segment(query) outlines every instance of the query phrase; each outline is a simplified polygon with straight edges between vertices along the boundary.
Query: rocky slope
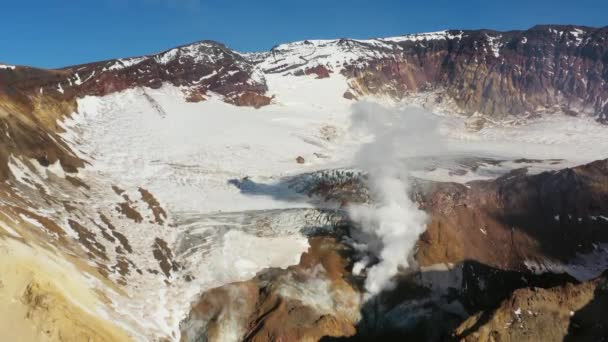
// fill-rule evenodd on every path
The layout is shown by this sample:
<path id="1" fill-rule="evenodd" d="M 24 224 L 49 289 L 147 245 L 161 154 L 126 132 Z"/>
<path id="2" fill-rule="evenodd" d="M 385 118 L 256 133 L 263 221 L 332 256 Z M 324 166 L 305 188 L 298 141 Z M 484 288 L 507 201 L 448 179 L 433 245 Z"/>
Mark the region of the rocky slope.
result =
<path id="1" fill-rule="evenodd" d="M 608 162 L 604 160 L 582 166 L 557 172 L 526 176 L 525 169 L 516 170 L 493 181 L 476 181 L 461 185 L 439 185 L 440 191 L 436 191 L 422 201 L 434 215 L 421 239 L 418 259 L 423 266 L 440 262 L 456 262 L 464 260 L 475 260 L 491 266 L 503 269 L 520 270 L 532 268 L 541 270 L 552 267 L 550 260 L 554 260 L 557 264 L 571 259 L 578 254 L 594 252 L 599 243 L 608 241 L 606 230 L 608 223 L 603 216 L 608 210 L 605 204 L 608 196 Z"/>
<path id="2" fill-rule="evenodd" d="M 267 73 L 315 74 L 319 77 L 328 77 L 332 73 L 341 73 L 348 79 L 350 88 L 344 95 L 350 98 L 371 94 L 403 99 L 416 94 L 428 94 L 423 99 L 429 107 L 448 108 L 470 114 L 478 112 L 497 118 L 509 115 L 528 115 L 537 113 L 562 111 L 571 114 L 593 115 L 604 121 L 608 112 L 607 99 L 608 28 L 598 28 L 567 26 L 537 26 L 525 31 L 498 32 L 486 30 L 472 31 L 454 30 L 382 39 L 360 40 L 347 39 L 320 41 L 307 41 L 281 45 L 272 49 L 259 65 Z"/>
<path id="3" fill-rule="evenodd" d="M 356 228 L 345 225 L 332 232 L 330 237 L 312 236 L 309 252 L 303 255 L 300 264 L 284 271 L 274 270 L 265 271 L 249 282 L 226 285 L 205 293 L 182 324 L 183 336 L 219 339 L 221 329 L 238 325 L 239 339 L 273 341 L 318 340 L 321 336 L 355 340 L 383 339 L 400 340 L 406 337 L 425 340 L 453 340 L 509 341 L 561 340 L 566 336 L 601 337 L 605 326 L 591 318 L 591 310 L 602 310 L 604 279 L 596 279 L 608 265 L 604 251 L 608 238 L 605 233 L 608 222 L 605 205 L 608 194 L 608 159 L 571 169 L 528 176 L 522 169 L 491 181 L 470 182 L 465 184 L 419 182 L 412 194 L 431 216 L 431 222 L 419 241 L 414 256 L 419 268 L 401 273 L 396 288 L 364 300 L 364 291 L 361 286 L 364 275 L 353 273 L 354 262 L 361 257 L 352 247 L 345 247 L 335 241 L 352 245 L 349 231 Z M 309 194 L 341 202 L 346 198 L 366 201 L 365 197 L 352 196 L 352 188 L 363 186 L 364 181 L 344 181 L 350 174 L 331 185 L 313 186 Z"/>
<path id="4" fill-rule="evenodd" d="M 314 341 L 326 336 L 350 336 L 356 333 L 355 324 L 359 319 L 360 297 L 355 287 L 346 280 L 348 261 L 343 256 L 351 252 L 351 248 L 340 243 L 333 237 L 311 237 L 309 251 L 302 255 L 299 265 L 290 267 L 285 270 L 275 269 L 265 271 L 249 281 L 230 284 L 207 292 L 194 305 L 189 315 L 181 324 L 183 341 L 207 340 L 232 340 L 236 339 L 250 341 Z"/>
<path id="5" fill-rule="evenodd" d="M 606 278 L 603 276 L 591 281 L 579 284 L 567 284 L 546 289 L 531 287 L 516 290 L 495 309 L 473 315 L 459 326 L 456 331 L 456 336 L 464 341 L 600 341 L 606 337 L 608 326 L 599 318 L 606 314 Z"/>

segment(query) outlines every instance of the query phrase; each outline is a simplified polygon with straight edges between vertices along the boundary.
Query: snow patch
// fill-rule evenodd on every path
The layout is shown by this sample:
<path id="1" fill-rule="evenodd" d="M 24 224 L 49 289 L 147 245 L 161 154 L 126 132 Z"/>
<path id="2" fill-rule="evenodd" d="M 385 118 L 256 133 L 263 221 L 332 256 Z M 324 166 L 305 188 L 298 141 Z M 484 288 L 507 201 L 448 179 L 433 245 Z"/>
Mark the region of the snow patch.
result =
<path id="1" fill-rule="evenodd" d="M 573 36 L 574 36 L 575 40 L 575 45 L 578 46 L 582 43 L 583 39 L 583 37 L 582 37 L 585 33 L 583 30 L 576 28 L 574 30 L 569 33 Z"/>
<path id="2" fill-rule="evenodd" d="M 434 32 L 411 34 L 402 36 L 383 38 L 379 39 L 384 41 L 400 43 L 401 42 L 411 41 L 415 42 L 435 40 L 444 40 L 461 39 L 464 33 L 461 31 L 457 34 L 453 34 L 446 30 L 438 31 Z"/>
<path id="3" fill-rule="evenodd" d="M 497 59 L 500 55 L 499 51 L 503 44 L 499 40 L 503 37 L 500 35 L 495 37 L 488 34 L 485 35 L 487 39 L 494 56 L 495 56 Z"/>
<path id="4" fill-rule="evenodd" d="M 124 69 L 138 64 L 146 60 L 148 58 L 146 57 L 134 57 L 136 58 L 119 59 L 114 62 L 111 66 L 106 69 L 105 67 L 103 71 L 108 70 L 112 71 Z"/>
<path id="5" fill-rule="evenodd" d="M 540 274 L 548 272 L 555 273 L 566 273 L 581 281 L 588 281 L 600 275 L 608 266 L 608 244 L 599 244 L 592 252 L 579 254 L 567 263 L 549 259 L 541 260 L 527 260 L 524 263 L 529 270 L 535 273 Z"/>

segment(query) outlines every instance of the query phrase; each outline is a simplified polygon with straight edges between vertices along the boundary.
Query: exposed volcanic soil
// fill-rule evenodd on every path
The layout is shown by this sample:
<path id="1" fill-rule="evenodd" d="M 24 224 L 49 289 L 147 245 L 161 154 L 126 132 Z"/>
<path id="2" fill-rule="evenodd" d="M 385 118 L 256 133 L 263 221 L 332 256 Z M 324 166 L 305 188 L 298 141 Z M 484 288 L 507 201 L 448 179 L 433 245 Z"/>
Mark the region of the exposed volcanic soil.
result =
<path id="1" fill-rule="evenodd" d="M 606 205 L 608 198 L 608 162 L 604 160 L 571 169 L 529 176 L 525 176 L 525 169 L 516 170 L 493 181 L 476 181 L 461 185 L 431 185 L 442 188 L 423 198 L 423 207 L 428 207 L 434 216 L 421 238 L 418 259 L 423 266 L 442 262 L 456 262 L 464 260 L 475 260 L 491 266 L 503 269 L 521 270 L 533 267 L 545 268 L 543 259 L 548 257 L 558 262 L 571 259 L 578 253 L 589 253 L 598 248 L 598 244 L 607 241 L 606 229 L 608 222 L 601 217 L 608 209 Z"/>
<path id="2" fill-rule="evenodd" d="M 227 285 L 207 292 L 194 305 L 189 315 L 181 324 L 183 341 L 202 339 L 222 340 L 235 338 L 251 341 L 268 341 L 285 340 L 290 341 L 317 340 L 325 336 L 347 336 L 354 335 L 356 331 L 354 325 L 358 321 L 360 300 L 358 293 L 346 280 L 348 261 L 343 257 L 351 251 L 332 237 L 311 237 L 309 250 L 303 254 L 298 265 L 289 267 L 284 270 L 274 269 L 263 272 L 250 281 Z"/>
<path id="3" fill-rule="evenodd" d="M 525 288 L 516 290 L 493 311 L 481 312 L 469 318 L 457 329 L 456 334 L 462 341 L 489 341 L 493 340 L 510 341 L 532 341 L 536 340 L 551 341 L 596 341 L 606 337 L 606 326 L 599 318 L 605 315 L 606 305 L 606 280 L 604 276 L 594 280 L 580 284 L 574 284 L 568 283 L 562 286 L 545 289 L 539 288 Z"/>
<path id="4" fill-rule="evenodd" d="M 529 176 L 518 170 L 492 181 L 471 182 L 467 184 L 420 182 L 413 191 L 431 216 L 431 221 L 414 254 L 419 268 L 401 273 L 397 287 L 370 299 L 363 299 L 362 276 L 353 274 L 353 263 L 361 256 L 352 248 L 334 244 L 341 240 L 350 245 L 349 229 L 356 229 L 347 225 L 333 232 L 331 237 L 311 237 L 309 251 L 302 255 L 299 265 L 284 270 L 270 270 L 259 273 L 252 281 L 231 284 L 206 292 L 193 307 L 189 316 L 181 325 L 186 340 L 202 337 L 221 340 L 221 327 L 238 327 L 239 340 L 316 340 L 323 336 L 349 340 L 390 339 L 400 340 L 405 337 L 427 340 L 463 339 L 468 340 L 560 340 L 566 336 L 602 337 L 602 327 L 579 317 L 591 315 L 589 310 L 602 310 L 592 302 L 601 300 L 603 278 L 596 279 L 608 265 L 604 249 L 608 238 L 604 233 L 608 221 L 597 216 L 606 211 L 608 159 L 575 168 Z M 345 298 L 352 298 L 351 309 L 360 308 L 362 317 L 346 316 L 335 308 Z M 554 218 L 553 210 L 571 210 L 569 221 L 547 226 L 553 220 L 534 218 L 545 215 Z M 289 284 L 298 291 L 283 291 L 285 276 L 293 277 Z M 341 191 L 345 183 L 334 184 L 333 193 L 351 197 Z M 319 287 L 328 282 L 332 285 L 319 297 Z M 596 253 L 604 258 L 575 258 Z M 550 268 L 555 274 L 543 273 Z M 589 221 L 577 220 L 586 216 Z M 237 311 L 229 315 L 225 310 Z"/>
<path id="5" fill-rule="evenodd" d="M 601 311 L 603 279 L 594 280 L 608 265 L 605 230 L 608 223 L 608 165 L 606 159 L 605 120 L 607 111 L 606 28 L 540 26 L 524 31 L 449 31 L 380 39 L 309 41 L 282 44 L 264 53 L 240 53 L 208 40 L 155 54 L 49 70 L 17 66 L 0 67 L 0 250 L 3 254 L 0 293 L 21 316 L 1 321 L 28 340 L 197 340 L 317 340 L 330 337 L 360 339 L 406 337 L 429 340 L 466 339 L 558 339 L 562 336 L 600 337 L 604 327 L 589 317 Z M 353 166 L 356 154 L 372 138 L 351 133 L 352 104 L 365 98 L 407 115 L 404 102 L 433 109 L 447 152 L 410 161 L 411 197 L 429 216 L 428 226 L 410 257 L 413 268 L 399 270 L 397 286 L 371 298 L 364 291 L 366 269 L 353 269 L 361 257 L 377 263 L 378 257 L 363 250 L 344 210 L 350 203 L 374 203 L 366 186 L 367 176 Z M 523 313 L 508 315 L 525 300 L 532 314 L 529 327 L 516 329 Z M 61 277 L 48 276 L 48 269 L 56 270 Z M 506 331 L 498 327 L 513 322 Z"/>

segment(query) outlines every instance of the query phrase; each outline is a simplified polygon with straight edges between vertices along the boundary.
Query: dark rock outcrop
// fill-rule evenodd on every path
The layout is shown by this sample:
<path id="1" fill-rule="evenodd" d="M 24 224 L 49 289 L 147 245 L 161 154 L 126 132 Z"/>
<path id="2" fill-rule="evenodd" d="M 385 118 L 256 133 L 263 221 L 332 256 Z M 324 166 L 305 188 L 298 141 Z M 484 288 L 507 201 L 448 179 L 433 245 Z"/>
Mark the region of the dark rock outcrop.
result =
<path id="1" fill-rule="evenodd" d="M 515 291 L 498 306 L 494 309 L 480 312 L 470 317 L 455 330 L 455 336 L 462 341 L 601 341 L 607 336 L 608 326 L 602 319 L 608 312 L 606 286 L 606 276 L 588 282 L 577 284 L 568 283 L 558 286 L 545 289 L 533 287 L 522 288 Z"/>
<path id="2" fill-rule="evenodd" d="M 502 269 L 527 270 L 531 264 L 542 266 L 546 258 L 560 263 L 569 261 L 577 254 L 591 253 L 597 248 L 599 243 L 608 241 L 608 221 L 604 219 L 608 212 L 608 160 L 601 160 L 583 166 L 535 175 L 526 175 L 525 169 L 516 170 L 495 180 L 470 182 L 466 185 L 447 183 L 433 184 L 427 195 L 422 195 L 422 207 L 430 213 L 432 219 L 420 239 L 417 258 L 423 266 L 441 262 L 459 262 L 465 260 L 473 260 Z"/>

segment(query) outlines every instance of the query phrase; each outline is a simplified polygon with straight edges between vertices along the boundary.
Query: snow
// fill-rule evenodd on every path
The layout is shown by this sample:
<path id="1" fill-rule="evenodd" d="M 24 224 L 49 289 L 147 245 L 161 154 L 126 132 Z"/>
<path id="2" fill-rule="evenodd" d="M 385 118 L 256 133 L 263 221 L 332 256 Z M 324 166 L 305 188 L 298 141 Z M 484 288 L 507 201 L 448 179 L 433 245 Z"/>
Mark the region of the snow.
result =
<path id="1" fill-rule="evenodd" d="M 22 237 L 21 234 L 20 234 L 12 228 L 11 228 L 9 224 L 5 223 L 4 221 L 0 221 L 0 228 L 4 229 L 9 235 L 13 237 L 20 238 Z"/>
<path id="2" fill-rule="evenodd" d="M 216 70 L 213 70 L 212 72 L 207 75 L 202 76 L 197 83 L 198 83 L 204 80 L 209 79 L 217 75 L 218 74 Z"/>
<path id="3" fill-rule="evenodd" d="M 96 73 L 95 69 L 88 78 L 83 81 L 84 82 L 86 82 L 94 77 Z"/>
<path id="4" fill-rule="evenodd" d="M 574 258 L 566 262 L 555 260 L 546 259 L 542 260 L 527 260 L 524 263 L 529 270 L 538 274 L 549 272 L 556 273 L 566 273 L 580 281 L 587 281 L 595 278 L 605 271 L 608 266 L 608 244 L 600 244 L 592 251 L 588 253 L 580 253 Z"/>
<path id="5" fill-rule="evenodd" d="M 75 75 L 75 85 L 81 85 L 82 83 L 82 81 L 79 74 L 77 72 Z"/>
<path id="6" fill-rule="evenodd" d="M 120 59 L 116 60 L 110 67 L 104 68 L 104 70 L 119 70 L 133 66 L 138 64 L 142 62 L 148 58 L 146 57 L 134 57 L 136 58 L 132 58 Z"/>
<path id="7" fill-rule="evenodd" d="M 22 220 L 34 226 L 35 227 L 42 229 L 45 229 L 44 225 L 43 225 L 37 220 L 26 215 L 22 214 L 19 215 Z"/>
<path id="8" fill-rule="evenodd" d="M 521 124 L 510 125 L 506 124 L 491 125 L 478 132 L 468 132 L 457 117 L 447 117 L 442 120 L 441 129 L 446 137 L 450 151 L 463 151 L 472 152 L 477 155 L 494 156 L 505 158 L 519 158 L 524 157 L 532 159 L 567 159 L 566 165 L 572 166 L 589 162 L 594 160 L 607 158 L 608 142 L 601 138 L 606 132 L 606 126 L 598 123 L 593 118 L 585 117 L 571 117 L 559 114 L 553 114 Z"/>
<path id="9" fill-rule="evenodd" d="M 163 117 L 155 105 L 146 100 L 142 89 L 133 89 L 101 98 L 87 97 L 79 101 L 78 123 L 65 134 L 81 129 L 79 149 L 95 160 L 89 169 L 119 182 L 143 186 L 151 191 L 172 210 L 196 212 L 214 212 L 228 208 L 235 211 L 306 206 L 306 203 L 286 203 L 265 197 L 252 198 L 243 195 L 227 181 L 246 177 L 265 183 L 276 181 L 285 176 L 333 166 L 350 166 L 350 158 L 360 143 L 347 136 L 351 103 L 340 96 L 347 88 L 346 79 L 339 75 L 319 80 L 309 77 L 284 76 L 271 74 L 266 76 L 271 95 L 276 95 L 273 104 L 257 110 L 229 105 L 214 95 L 206 102 L 186 103 L 180 89 L 169 85 L 157 90 L 148 89 L 144 92 L 168 115 Z M 606 128 L 590 119 L 554 115 L 520 126 L 499 125 L 487 127 L 479 132 L 468 132 L 459 116 L 442 117 L 441 128 L 450 154 L 485 156 L 500 158 L 567 159 L 563 163 L 530 165 L 537 172 L 579 164 L 606 157 L 608 143 L 604 138 Z M 487 174 L 467 174 L 460 181 L 491 178 L 493 165 L 486 165 Z M 440 180 L 452 177 L 443 169 L 425 173 L 427 178 Z M 334 140 L 326 141 L 320 131 L 329 126 L 337 131 Z M 296 164 L 296 156 L 303 156 L 307 165 Z M 522 166 L 513 164 L 503 169 Z"/>
<path id="10" fill-rule="evenodd" d="M 312 308 L 315 312 L 321 315 L 336 315 L 342 317 L 346 317 L 355 322 L 359 320 L 361 315 L 359 309 L 359 304 L 361 300 L 356 294 L 347 292 L 343 293 L 339 296 L 334 296 L 334 290 L 331 282 L 326 275 L 326 272 L 322 265 L 318 265 L 313 269 L 306 272 L 305 281 L 300 280 L 303 276 L 299 275 L 296 280 L 294 275 L 290 274 L 284 279 L 280 280 L 277 291 L 283 298 L 292 298 L 301 302 L 308 307 Z"/>
<path id="11" fill-rule="evenodd" d="M 564 32 L 562 31 L 560 31 L 550 28 L 549 31 L 551 33 L 558 36 L 560 39 L 561 37 L 562 36 Z"/>
<path id="12" fill-rule="evenodd" d="M 134 226 L 128 228 L 129 240 L 136 250 L 149 248 L 149 237 L 160 236 L 169 242 L 186 271 L 194 275 L 196 280 L 189 283 L 177 276 L 168 287 L 147 279 L 131 279 L 126 289 L 133 298 L 125 303 L 116 298 L 123 313 L 135 320 L 142 320 L 140 312 L 146 312 L 142 326 L 153 326 L 169 334 L 175 331 L 193 299 L 203 290 L 234 281 L 245 280 L 266 267 L 286 267 L 296 263 L 309 244 L 300 231 L 319 222 L 311 222 L 312 204 L 305 199 L 286 193 L 286 188 L 276 185 L 287 177 L 321 170 L 351 167 L 355 153 L 365 141 L 349 133 L 352 102 L 341 97 L 347 87 L 347 80 L 337 72 L 324 79 L 259 73 L 267 82 L 270 94 L 275 96 L 271 105 L 256 109 L 225 104 L 220 96 L 210 93 L 207 101 L 195 103 L 185 102 L 182 88 L 166 84 L 158 89 L 136 88 L 102 97 L 85 97 L 78 100 L 79 111 L 60 124 L 67 131 L 62 135 L 90 164 L 78 174 L 85 179 L 98 179 L 130 189 L 141 187 L 150 190 L 168 212 L 176 228 L 169 229 Z M 526 164 L 534 172 L 574 165 L 601 158 L 608 147 L 605 137 L 606 128 L 590 119 L 569 117 L 556 114 L 521 125 L 490 124 L 479 132 L 469 132 L 465 126 L 466 118 L 453 115 L 437 116 L 447 148 L 446 157 L 435 171 L 417 170 L 420 177 L 465 181 L 492 177 L 522 165 L 512 162 L 517 158 L 543 159 L 556 158 L 565 159 L 556 166 L 549 162 Z M 448 172 L 457 159 L 453 157 L 489 157 L 508 160 L 499 166 L 488 164 L 465 176 L 452 175 Z M 335 51 L 335 46 L 323 41 L 314 41 L 309 44 L 282 46 L 288 59 L 295 50 L 309 49 L 312 56 Z M 255 185 L 252 192 L 243 192 L 230 181 L 246 178 Z M 15 169 L 17 177 L 30 177 L 16 161 L 11 161 L 10 167 Z M 136 253 L 132 256 L 134 263 L 146 265 L 151 257 Z M 337 63 L 350 55 L 341 52 L 329 59 Z M 303 156 L 307 164 L 297 164 L 295 158 Z M 164 57 L 173 56 L 170 50 Z"/>
<path id="13" fill-rule="evenodd" d="M 570 32 L 570 33 L 575 39 L 575 45 L 578 46 L 582 43 L 583 38 L 581 37 L 586 33 L 582 30 L 577 28 Z"/>
<path id="14" fill-rule="evenodd" d="M 278 70 L 294 72 L 296 70 L 305 67 L 312 67 L 318 65 L 325 65 L 339 68 L 346 62 L 355 64 L 355 62 L 376 56 L 382 57 L 377 51 L 369 49 L 365 44 L 350 40 L 346 40 L 342 42 L 338 40 L 311 40 L 303 42 L 297 42 L 279 45 L 272 50 L 270 54 L 258 67 L 262 71 L 271 71 Z"/>
<path id="15" fill-rule="evenodd" d="M 2 69 L 9 70 L 13 70 L 17 67 L 13 65 L 9 65 L 0 63 L 0 70 Z"/>
<path id="16" fill-rule="evenodd" d="M 500 35 L 496 37 L 491 36 L 487 34 L 486 33 L 486 37 L 489 43 L 489 44 L 494 56 L 497 58 L 500 56 L 499 51 L 499 50 L 502 45 L 501 41 L 500 40 L 502 36 Z"/>
<path id="17" fill-rule="evenodd" d="M 265 81 L 273 98 L 271 105 L 257 109 L 228 105 L 218 94 L 208 93 L 206 102 L 186 103 L 183 94 L 188 89 L 165 84 L 160 89 L 134 88 L 102 97 L 78 98 L 78 112 L 58 124 L 66 130 L 61 136 L 83 158 L 90 162 L 77 176 L 91 186 L 90 193 L 94 199 L 84 216 L 94 218 L 123 199 L 110 190 L 110 185 L 119 185 L 133 200 L 140 197 L 136 189 L 140 187 L 150 190 L 169 214 L 168 225 L 149 224 L 148 216 L 140 226 L 122 219 L 116 229 L 125 234 L 135 251 L 128 257 L 142 269 L 157 267 L 149 249 L 156 236 L 167 241 L 183 269 L 172 275 L 168 286 L 162 276 L 133 274 L 125 287 L 127 297 L 106 289 L 117 311 L 133 322 L 152 339 L 162 333 L 179 340 L 178 325 L 192 302 L 202 291 L 231 282 L 246 280 L 267 267 L 287 267 L 296 263 L 309 244 L 302 232 L 308 228 L 331 225 L 331 218 L 320 214 L 309 200 L 283 184 L 289 177 L 352 169 L 355 154 L 366 140 L 349 133 L 352 101 L 342 98 L 349 82 L 338 71 L 345 62 L 364 63 L 373 58 L 390 57 L 402 49 L 405 41 L 423 45 L 431 41 L 462 38 L 464 32 L 440 31 L 398 37 L 362 40 L 314 40 L 280 45 L 267 54 L 239 54 L 246 59 L 263 61 L 253 70 L 252 79 L 259 83 Z M 607 157 L 606 127 L 589 118 L 573 117 L 557 114 L 516 123 L 489 121 L 481 131 L 471 132 L 465 126 L 466 118 L 447 111 L 436 115 L 446 150 L 429 169 L 423 160 L 412 168 L 413 175 L 425 179 L 466 183 L 473 180 L 495 178 L 515 168 L 525 167 L 532 173 L 564 168 Z M 50 177 L 65 177 L 59 162 L 44 168 L 34 160 L 23 160 L 10 156 L 8 165 L 13 177 L 10 181 L 27 190 L 41 188 L 61 200 L 70 197 L 46 180 Z M 214 43 L 203 42 L 163 52 L 155 57 L 157 62 L 163 64 L 191 57 L 196 62 L 215 62 L 228 52 Z M 570 264 L 532 260 L 527 263 L 532 270 L 566 271 L 584 278 L 608 264 L 606 257 L 595 255 L 579 257 Z M 283 293 L 297 299 L 307 292 L 315 305 L 324 305 L 330 300 L 323 289 L 328 284 L 312 282 L 303 288 L 284 287 Z M 288 73 L 321 64 L 334 70 L 329 78 L 317 79 L 313 76 L 293 76 Z M 136 65 L 151 57 L 134 57 L 114 61 L 103 70 L 118 70 Z M 496 57 L 500 56 L 500 36 L 487 36 L 487 46 Z M 21 215 L 23 221 L 40 228 L 45 227 L 28 215 Z M 405 105 L 377 98 L 369 100 L 397 107 Z M 250 186 L 243 190 L 234 185 L 245 178 Z M 146 216 L 144 204 L 136 201 L 133 206 Z M 83 81 L 78 73 L 68 82 L 80 85 Z M 12 235 L 19 234 L 0 221 L 0 227 Z M 61 209 L 39 215 L 56 218 Z M 114 248 L 106 248 L 110 261 L 115 259 Z M 217 75 L 216 70 L 200 78 L 199 82 Z M 78 234 L 64 225 L 68 235 L 76 239 Z M 539 159 L 541 161 L 515 162 L 519 158 Z M 578 39 L 584 32 L 576 30 L 570 33 Z M 295 161 L 299 155 L 307 161 L 304 165 Z M 194 278 L 190 283 L 183 280 L 186 273 Z M 594 220 L 608 220 L 605 216 L 593 216 Z M 480 234 L 487 235 L 486 227 L 479 227 Z M 321 310 L 329 313 L 333 308 L 325 305 Z M 358 263 L 354 272 L 361 271 L 364 265 Z M 15 69 L 0 63 L 0 69 Z M 476 163 L 474 168 L 467 164 L 472 160 Z M 56 90 L 65 92 L 59 83 Z M 84 82 L 95 76 L 94 71 Z"/>
<path id="18" fill-rule="evenodd" d="M 122 188 L 143 187 L 151 191 L 177 223 L 196 221 L 195 225 L 180 223 L 179 228 L 156 233 L 175 246 L 188 237 L 206 236 L 204 250 L 179 251 L 180 261 L 198 280 L 189 284 L 176 279 L 173 286 L 159 294 L 159 286 L 149 280 L 131 281 L 129 286 L 133 287 L 133 308 L 123 313 L 135 319 L 138 311 L 147 312 L 145 319 L 156 323 L 166 333 L 174 332 L 193 299 L 203 290 L 230 282 L 248 279 L 266 267 L 284 267 L 297 263 L 301 254 L 308 248 L 307 238 L 299 232 L 310 223 L 299 216 L 308 213 L 302 209 L 312 206 L 305 201 L 285 201 L 268 196 L 255 196 L 244 194 L 228 181 L 245 177 L 262 184 L 278 181 L 285 175 L 297 173 L 319 166 L 322 159 L 315 157 L 314 153 L 327 152 L 333 144 L 322 139 L 322 128 L 329 126 L 347 126 L 349 102 L 341 98 L 345 81 L 342 77 L 316 81 L 313 77 L 293 77 L 284 82 L 281 76 L 269 76 L 268 80 L 276 97 L 273 105 L 257 110 L 229 105 L 213 94 L 203 103 L 189 103 L 184 100 L 181 88 L 166 85 L 159 89 L 133 89 L 100 98 L 86 97 L 78 100 L 79 112 L 60 124 L 67 131 L 62 136 L 92 164 L 79 174 L 86 179 L 104 179 L 109 184 L 120 184 Z M 276 222 L 272 229 L 265 225 L 263 233 L 256 228 L 245 223 L 258 217 L 263 222 Z M 134 226 L 129 229 L 129 242 L 147 245 Z M 254 210 L 296 208 L 285 217 L 273 212 L 262 214 Z M 142 299 L 150 296 L 166 298 L 141 306 Z M 146 254 L 132 256 L 134 263 L 145 265 Z M 296 163 L 295 159 L 299 154 L 311 161 L 305 166 Z M 229 215 L 229 219 L 220 219 L 220 212 L 241 212 L 240 216 Z M 320 104 L 310 106 L 320 98 Z"/>
<path id="19" fill-rule="evenodd" d="M 157 62 L 161 64 L 166 64 L 176 59 L 180 59 L 182 57 L 190 57 L 194 62 L 215 63 L 216 60 L 224 58 L 224 52 L 220 50 L 218 51 L 213 48 L 220 48 L 216 43 L 204 41 L 172 49 L 161 53 L 155 57 Z"/>
<path id="20" fill-rule="evenodd" d="M 161 63 L 162 64 L 166 64 L 173 60 L 177 57 L 179 50 L 177 49 L 172 49 L 168 51 L 160 55 L 160 56 L 156 58 L 157 62 Z"/>
<path id="21" fill-rule="evenodd" d="M 35 185 L 31 184 L 28 167 L 19 159 L 12 156 L 9 159 L 8 167 L 10 171 L 13 176 L 17 181 L 30 187 L 35 189 Z"/>
<path id="22" fill-rule="evenodd" d="M 414 42 L 434 40 L 458 39 L 462 38 L 463 33 L 462 31 L 456 35 L 451 34 L 446 30 L 442 30 L 444 31 L 440 31 L 424 33 L 413 34 L 395 37 L 384 38 L 380 39 L 384 41 L 395 42 L 414 41 Z"/>
<path id="23" fill-rule="evenodd" d="M 384 58 L 390 58 L 403 48 L 397 44 L 405 42 L 412 42 L 421 43 L 436 40 L 459 39 L 464 35 L 462 31 L 457 34 L 453 34 L 448 31 L 433 32 L 407 35 L 396 37 L 369 39 L 356 39 L 311 40 L 301 41 L 278 45 L 269 53 L 265 55 L 258 67 L 261 70 L 268 72 L 278 72 L 293 71 L 307 67 L 313 67 L 317 65 L 323 65 L 340 70 L 345 62 L 356 65 L 373 59 Z M 259 54 L 245 56 L 251 59 L 261 58 Z"/>
<path id="24" fill-rule="evenodd" d="M 209 49 L 219 46 L 211 42 L 198 42 L 192 44 L 176 48 L 161 52 L 159 54 L 127 58 L 118 59 L 105 66 L 102 70 L 102 72 L 109 71 L 115 71 L 120 70 L 137 65 L 152 58 L 157 62 L 161 64 L 166 64 L 176 59 L 184 57 L 188 57 L 193 59 L 195 63 L 199 62 L 210 63 L 214 63 L 218 59 L 223 58 L 223 52 L 219 52 L 219 54 L 215 55 L 215 51 Z M 201 51 L 201 49 L 206 49 L 205 51 Z M 92 74 L 89 78 L 93 76 Z"/>
<path id="25" fill-rule="evenodd" d="M 185 102 L 180 89 L 168 85 L 158 90 L 145 91 L 169 116 L 163 117 L 152 103 L 144 100 L 143 90 L 135 89 L 101 99 L 88 97 L 79 101 L 80 111 L 89 124 L 82 137 L 83 144 L 78 147 L 96 160 L 90 170 L 97 170 L 128 184 L 140 184 L 156 194 L 171 207 L 184 211 L 217 211 L 230 207 L 234 210 L 268 209 L 270 204 L 261 198 L 247 199 L 226 182 L 231 179 L 239 179 L 246 176 L 255 177 L 279 176 L 301 168 L 294 159 L 301 154 L 307 160 L 315 160 L 314 153 L 326 151 L 310 141 L 320 140 L 315 137 L 323 126 L 332 124 L 332 116 L 325 114 L 327 107 L 310 105 L 316 96 L 307 96 L 300 79 L 295 79 L 277 96 L 275 105 L 254 111 L 248 108 L 232 106 L 213 96 L 207 101 L 193 104 Z M 318 90 L 326 90 L 321 99 L 339 99 L 332 82 L 319 82 Z M 285 113 L 285 106 L 298 108 L 295 112 Z M 264 155 L 264 161 L 260 161 L 259 155 Z"/>

